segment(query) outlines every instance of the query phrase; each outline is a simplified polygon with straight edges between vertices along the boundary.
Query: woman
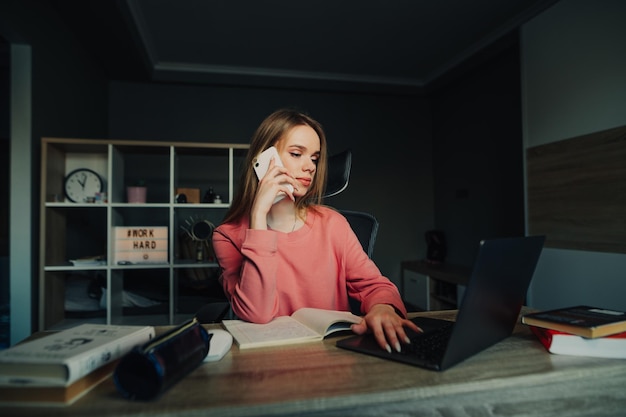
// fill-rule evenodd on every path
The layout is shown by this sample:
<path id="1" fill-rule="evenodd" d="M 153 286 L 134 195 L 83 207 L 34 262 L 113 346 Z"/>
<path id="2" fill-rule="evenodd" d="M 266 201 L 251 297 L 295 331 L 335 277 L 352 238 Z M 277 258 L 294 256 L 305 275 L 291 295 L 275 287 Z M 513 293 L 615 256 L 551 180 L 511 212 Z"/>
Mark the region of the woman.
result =
<path id="1" fill-rule="evenodd" d="M 406 319 L 406 311 L 396 286 L 385 277 L 368 257 L 346 219 L 334 209 L 321 205 L 326 179 L 327 146 L 325 135 L 319 123 L 305 114 L 290 110 L 279 110 L 267 117 L 257 129 L 252 139 L 238 191 L 224 221 L 213 233 L 213 246 L 222 271 L 220 279 L 235 314 L 241 319 L 264 324 L 277 316 L 289 315 L 301 307 L 310 307 L 334 310 L 349 310 L 348 295 L 360 301 L 364 316 L 362 322 L 351 327 L 354 333 L 361 334 L 371 330 L 381 348 L 391 351 L 391 346 L 400 352 L 402 342 L 409 343 L 404 327 L 419 331 L 415 324 Z M 253 168 L 256 157 L 271 146 L 276 148 L 283 167 L 271 158 L 267 173 L 259 180 Z M 286 196 L 275 202 L 278 195 Z"/>

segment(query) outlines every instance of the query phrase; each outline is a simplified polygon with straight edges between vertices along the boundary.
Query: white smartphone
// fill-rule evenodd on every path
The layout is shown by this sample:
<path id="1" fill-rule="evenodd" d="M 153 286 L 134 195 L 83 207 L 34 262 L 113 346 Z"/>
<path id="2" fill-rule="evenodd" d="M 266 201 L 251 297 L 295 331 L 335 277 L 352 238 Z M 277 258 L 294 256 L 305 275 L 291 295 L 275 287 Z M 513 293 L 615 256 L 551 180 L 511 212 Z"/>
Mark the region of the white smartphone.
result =
<path id="1" fill-rule="evenodd" d="M 283 167 L 284 166 L 279 156 L 277 149 L 273 146 L 260 153 L 253 161 L 253 167 L 257 176 L 259 180 L 264 177 L 268 170 L 270 161 L 273 156 L 275 165 Z M 279 201 L 283 199 L 286 195 L 281 192 L 274 201 L 274 204 Z M 293 187 L 291 184 L 287 184 L 287 186 L 293 194 Z"/>

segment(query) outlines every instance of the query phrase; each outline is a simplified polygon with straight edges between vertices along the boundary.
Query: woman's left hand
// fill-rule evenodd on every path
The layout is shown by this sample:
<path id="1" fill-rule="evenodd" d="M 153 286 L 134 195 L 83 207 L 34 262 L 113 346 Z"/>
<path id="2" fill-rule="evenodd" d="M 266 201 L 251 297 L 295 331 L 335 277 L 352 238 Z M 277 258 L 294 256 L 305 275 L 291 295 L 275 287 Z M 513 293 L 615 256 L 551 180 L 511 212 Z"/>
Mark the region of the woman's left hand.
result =
<path id="1" fill-rule="evenodd" d="M 365 334 L 368 330 L 372 332 L 377 342 L 381 348 L 391 353 L 392 348 L 399 352 L 401 351 L 401 343 L 409 344 L 410 341 L 405 330 L 407 328 L 420 333 L 422 330 L 410 320 L 402 318 L 391 305 L 383 304 L 375 304 L 364 317 L 361 323 L 352 325 L 351 330 L 357 334 Z"/>

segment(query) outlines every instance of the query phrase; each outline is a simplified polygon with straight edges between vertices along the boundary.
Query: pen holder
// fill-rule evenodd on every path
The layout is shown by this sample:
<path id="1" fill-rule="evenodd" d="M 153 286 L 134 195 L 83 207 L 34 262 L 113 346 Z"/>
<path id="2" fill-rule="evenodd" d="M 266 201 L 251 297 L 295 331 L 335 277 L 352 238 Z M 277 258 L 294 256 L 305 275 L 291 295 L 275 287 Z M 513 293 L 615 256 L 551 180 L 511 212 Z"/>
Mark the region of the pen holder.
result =
<path id="1" fill-rule="evenodd" d="M 118 390 L 124 397 L 135 400 L 148 400 L 156 398 L 201 364 L 208 353 L 211 336 L 195 318 L 148 342 L 135 348 L 121 359 L 114 372 L 114 381 Z"/>

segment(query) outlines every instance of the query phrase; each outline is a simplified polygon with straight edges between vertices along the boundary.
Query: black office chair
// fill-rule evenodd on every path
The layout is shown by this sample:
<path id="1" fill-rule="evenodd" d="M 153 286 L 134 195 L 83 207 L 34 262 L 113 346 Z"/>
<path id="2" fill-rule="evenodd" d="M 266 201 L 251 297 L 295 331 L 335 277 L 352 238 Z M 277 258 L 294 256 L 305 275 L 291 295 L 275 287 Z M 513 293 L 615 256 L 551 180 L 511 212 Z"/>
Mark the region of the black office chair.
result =
<path id="1" fill-rule="evenodd" d="M 379 224 L 376 218 L 371 214 L 363 212 L 346 210 L 340 210 L 338 211 L 346 217 L 368 257 L 372 257 Z M 349 297 L 350 308 L 353 314 L 360 315 L 361 313 L 361 303 L 353 298 Z"/>
<path id="2" fill-rule="evenodd" d="M 360 242 L 364 250 L 370 258 L 372 257 L 379 225 L 377 219 L 372 215 L 368 213 L 348 210 L 338 210 L 347 219 Z"/>
<path id="3" fill-rule="evenodd" d="M 352 157 L 351 149 L 350 151 L 349 149 L 333 155 L 328 158 L 327 169 L 327 180 L 324 198 L 330 197 L 338 194 L 347 188 L 350 174 Z"/>
<path id="4" fill-rule="evenodd" d="M 347 188 L 351 169 L 352 154 L 350 149 L 343 151 L 328 158 L 328 173 L 326 189 L 324 194 L 324 198 L 335 196 Z M 364 212 L 347 210 L 339 210 L 347 219 L 358 238 L 364 250 L 371 259 L 379 225 L 377 220 L 373 215 Z"/>

